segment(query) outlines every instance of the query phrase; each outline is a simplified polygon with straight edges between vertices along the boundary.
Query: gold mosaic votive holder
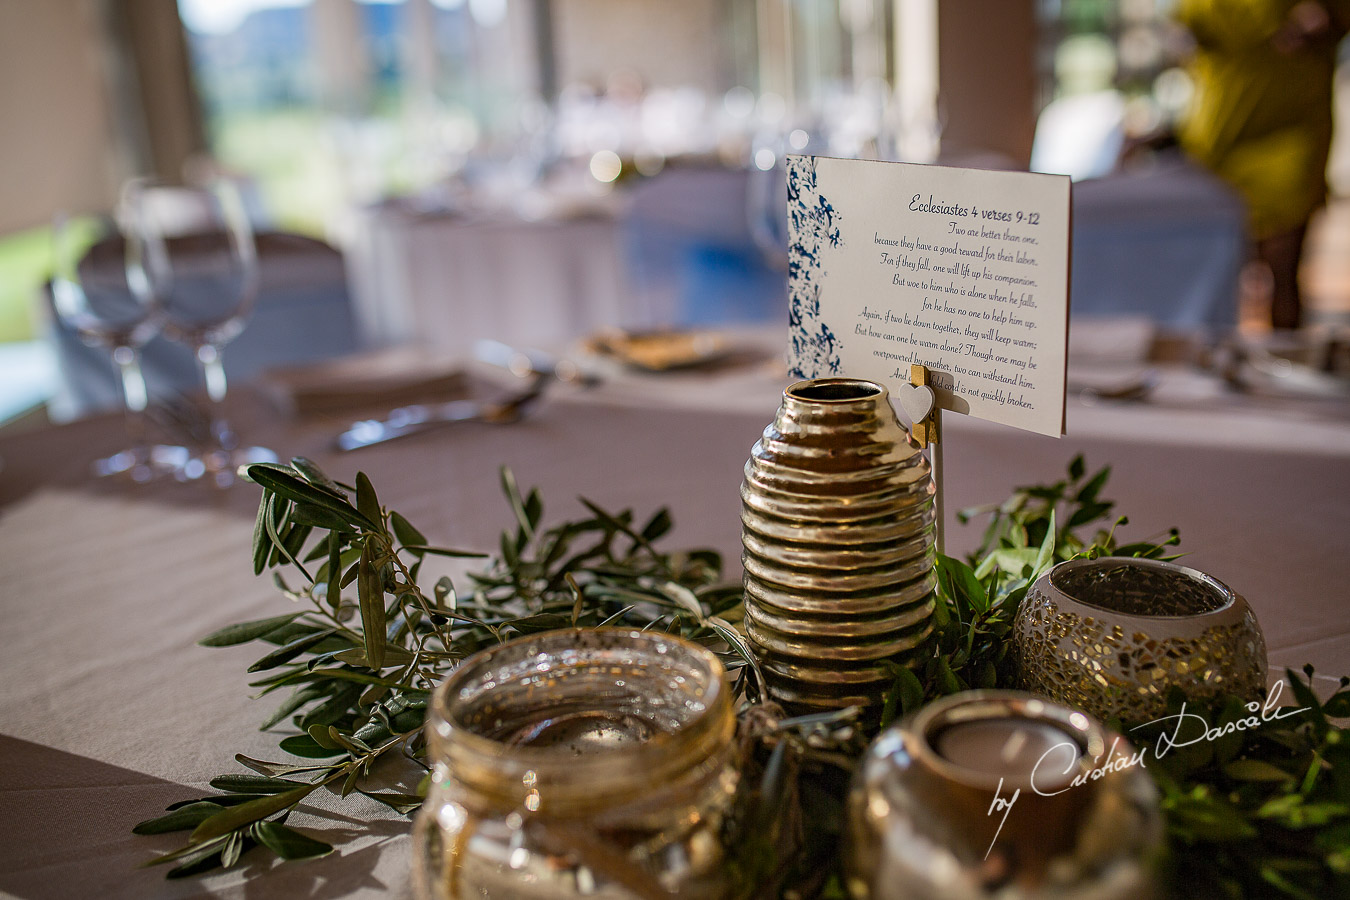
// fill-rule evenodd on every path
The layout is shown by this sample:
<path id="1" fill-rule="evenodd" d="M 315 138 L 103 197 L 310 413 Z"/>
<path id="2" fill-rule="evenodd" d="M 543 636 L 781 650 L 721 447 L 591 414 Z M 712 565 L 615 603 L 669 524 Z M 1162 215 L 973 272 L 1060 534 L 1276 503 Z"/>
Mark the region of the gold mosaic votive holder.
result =
<path id="1" fill-rule="evenodd" d="M 1155 786 L 1129 742 L 1081 712 L 1018 691 L 968 691 L 936 700 L 882 733 L 863 756 L 849 797 L 845 865 L 847 887 L 854 900 L 1137 900 L 1154 897 L 1164 827 Z"/>
<path id="2" fill-rule="evenodd" d="M 1171 561 L 1107 557 L 1061 562 L 1034 583 L 1020 607 L 1014 623 L 1013 657 L 1020 688 L 1104 718 L 1143 724 L 1166 714 L 1167 695 L 1172 687 L 1180 688 L 1190 700 L 1204 700 L 1231 694 L 1247 700 L 1260 698 L 1267 681 L 1266 649 L 1261 629 L 1246 600 L 1215 578 Z"/>

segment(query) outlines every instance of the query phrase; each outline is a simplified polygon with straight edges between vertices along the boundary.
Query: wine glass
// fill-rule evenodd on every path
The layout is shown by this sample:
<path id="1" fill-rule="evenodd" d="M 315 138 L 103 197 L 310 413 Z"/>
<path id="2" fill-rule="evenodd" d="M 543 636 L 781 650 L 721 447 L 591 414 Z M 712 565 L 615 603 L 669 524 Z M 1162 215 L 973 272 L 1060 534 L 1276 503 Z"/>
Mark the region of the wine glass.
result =
<path id="1" fill-rule="evenodd" d="M 53 275 L 48 296 L 55 318 L 88 345 L 108 350 L 116 367 L 130 447 L 92 463 L 96 476 L 125 476 L 136 482 L 150 481 L 157 473 L 159 456 L 147 440 L 145 414 L 150 400 L 140 364 L 140 347 L 160 329 L 161 311 L 146 273 L 146 247 L 133 232 L 119 231 L 106 217 L 75 217 L 63 212 L 53 222 Z"/>
<path id="2" fill-rule="evenodd" d="M 258 261 L 254 235 L 240 193 L 231 182 L 221 181 L 209 187 L 175 186 L 139 179 L 128 193 L 127 211 L 133 228 L 144 246 L 145 272 L 162 313 L 161 329 L 166 337 L 190 348 L 202 372 L 208 400 L 208 426 L 205 447 L 181 466 L 180 477 L 191 479 L 207 476 L 223 487 L 233 483 L 238 466 L 277 459 L 276 455 L 266 448 L 241 446 L 223 411 L 228 386 L 222 356 L 224 346 L 243 330 L 252 312 L 258 284 Z"/>

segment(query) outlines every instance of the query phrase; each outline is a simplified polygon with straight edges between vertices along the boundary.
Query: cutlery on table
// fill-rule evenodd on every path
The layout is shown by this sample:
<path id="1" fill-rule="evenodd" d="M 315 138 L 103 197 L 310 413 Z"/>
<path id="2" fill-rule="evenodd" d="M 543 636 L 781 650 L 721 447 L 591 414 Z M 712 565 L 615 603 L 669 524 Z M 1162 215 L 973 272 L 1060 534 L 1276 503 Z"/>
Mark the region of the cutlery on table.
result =
<path id="1" fill-rule="evenodd" d="M 474 355 L 478 360 L 506 370 L 519 377 L 546 376 L 562 382 L 583 387 L 595 387 L 600 380 L 596 374 L 582 370 L 575 362 L 539 350 L 515 348 L 496 340 L 482 339 L 474 344 Z"/>
<path id="2" fill-rule="evenodd" d="M 354 450 L 457 422 L 479 421 L 494 424 L 503 424 L 518 420 L 528 405 L 541 395 L 550 377 L 537 373 L 526 389 L 498 401 L 458 400 L 440 404 L 420 404 L 401 407 L 393 410 L 382 420 L 369 419 L 356 422 L 347 430 L 336 436 L 335 445 L 341 451 Z"/>

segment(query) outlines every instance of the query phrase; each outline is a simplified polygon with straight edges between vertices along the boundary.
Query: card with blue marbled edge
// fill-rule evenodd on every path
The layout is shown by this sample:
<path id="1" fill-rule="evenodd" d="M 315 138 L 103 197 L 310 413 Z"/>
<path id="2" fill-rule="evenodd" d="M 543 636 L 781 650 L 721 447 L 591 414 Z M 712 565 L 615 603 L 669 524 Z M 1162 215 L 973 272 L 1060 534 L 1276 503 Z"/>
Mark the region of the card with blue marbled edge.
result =
<path id="1" fill-rule="evenodd" d="M 895 391 L 908 381 L 911 363 L 922 363 L 932 372 L 938 407 L 1048 435 L 1063 435 L 1068 320 L 1070 180 L 1062 176 L 791 155 L 787 160 L 789 235 L 789 366 L 798 378 L 844 375 L 880 381 Z"/>

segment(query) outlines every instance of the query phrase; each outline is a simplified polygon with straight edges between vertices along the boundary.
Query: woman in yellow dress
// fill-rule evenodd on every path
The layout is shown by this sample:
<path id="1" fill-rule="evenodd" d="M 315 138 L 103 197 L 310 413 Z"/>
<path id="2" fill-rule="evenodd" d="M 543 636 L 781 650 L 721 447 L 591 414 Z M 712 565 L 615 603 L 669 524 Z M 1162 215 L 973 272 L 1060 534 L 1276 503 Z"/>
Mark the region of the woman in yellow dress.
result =
<path id="1" fill-rule="evenodd" d="M 1338 42 L 1350 29 L 1350 0 L 1179 0 L 1175 15 L 1193 34 L 1197 46 L 1190 67 L 1195 89 L 1191 108 L 1177 135 L 1184 150 L 1234 187 L 1247 201 L 1250 231 L 1258 257 L 1269 265 L 1274 278 L 1271 317 L 1275 328 L 1298 328 L 1303 311 L 1296 273 L 1310 217 L 1326 198 L 1325 173 L 1332 133 L 1332 83 Z"/>

